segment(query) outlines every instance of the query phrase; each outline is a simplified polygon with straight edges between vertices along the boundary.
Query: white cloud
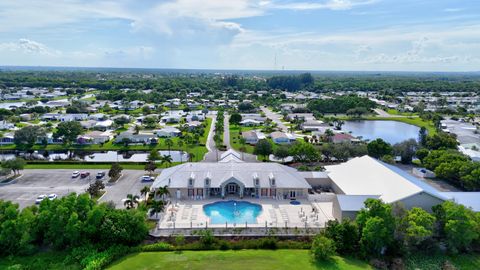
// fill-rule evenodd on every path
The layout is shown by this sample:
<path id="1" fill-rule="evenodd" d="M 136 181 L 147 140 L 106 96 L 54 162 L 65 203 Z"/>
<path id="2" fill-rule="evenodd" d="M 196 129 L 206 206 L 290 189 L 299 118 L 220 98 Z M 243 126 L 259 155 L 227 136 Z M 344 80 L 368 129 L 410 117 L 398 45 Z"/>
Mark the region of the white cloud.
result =
<path id="1" fill-rule="evenodd" d="M 348 10 L 353 8 L 357 6 L 366 5 L 372 4 L 378 2 L 378 0 L 327 0 L 329 1 L 317 2 L 299 2 L 277 3 L 273 3 L 271 7 L 279 9 L 304 10 L 326 9 L 335 10 Z"/>
<path id="2" fill-rule="evenodd" d="M 25 54 L 36 55 L 55 56 L 59 56 L 61 53 L 58 51 L 50 48 L 43 44 L 29 39 L 22 38 L 15 42 L 0 43 L 0 51 L 17 52 Z"/>

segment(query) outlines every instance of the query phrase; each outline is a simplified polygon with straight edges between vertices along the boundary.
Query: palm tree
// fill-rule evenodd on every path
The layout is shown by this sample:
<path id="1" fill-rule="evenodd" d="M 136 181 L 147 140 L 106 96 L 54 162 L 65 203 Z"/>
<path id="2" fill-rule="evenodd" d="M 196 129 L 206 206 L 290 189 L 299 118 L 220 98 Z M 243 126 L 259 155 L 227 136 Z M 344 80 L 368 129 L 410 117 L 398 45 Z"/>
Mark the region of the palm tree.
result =
<path id="1" fill-rule="evenodd" d="M 148 186 L 144 186 L 140 191 L 141 195 L 145 195 L 145 202 L 149 201 L 148 200 L 148 196 L 150 192 L 150 188 Z"/>
<path id="2" fill-rule="evenodd" d="M 170 155 L 166 155 L 161 158 L 161 163 L 160 161 L 161 166 L 164 164 L 169 164 L 165 166 L 168 167 L 168 165 L 170 165 L 173 161 L 172 157 Z"/>
<path id="3" fill-rule="evenodd" d="M 332 130 L 328 129 L 326 129 L 324 134 L 326 138 L 327 141 L 331 141 L 331 138 L 335 135 Z"/>
<path id="4" fill-rule="evenodd" d="M 135 134 L 138 134 L 140 130 L 140 126 L 139 125 L 135 125 L 134 128 Z"/>
<path id="5" fill-rule="evenodd" d="M 158 220 L 158 214 L 164 211 L 165 207 L 165 205 L 164 201 L 159 201 L 153 200 L 150 206 L 150 216 L 151 216 L 155 215 Z"/>
<path id="6" fill-rule="evenodd" d="M 177 144 L 180 149 L 181 150 L 184 144 L 182 140 L 179 140 L 177 143 Z M 183 162 L 182 159 L 182 152 L 180 152 L 180 160 L 181 164 Z"/>
<path id="7" fill-rule="evenodd" d="M 135 207 L 135 205 L 137 205 L 139 201 L 139 197 L 138 195 L 128 194 L 126 200 L 124 202 L 124 207 L 125 205 L 127 209 L 130 209 Z"/>
<path id="8" fill-rule="evenodd" d="M 193 162 L 194 157 L 195 159 L 195 154 L 193 153 L 189 153 L 189 161 L 192 162 Z"/>
<path id="9" fill-rule="evenodd" d="M 172 139 L 168 138 L 166 139 L 165 140 L 165 144 L 168 148 L 169 154 L 170 156 L 171 147 L 173 146 L 173 142 Z"/>
<path id="10" fill-rule="evenodd" d="M 155 195 L 158 196 L 160 196 L 162 199 L 162 201 L 165 201 L 165 196 L 168 195 L 169 197 L 170 193 L 168 189 L 168 187 L 166 184 L 165 186 L 157 188 L 156 192 L 155 190 Z"/>

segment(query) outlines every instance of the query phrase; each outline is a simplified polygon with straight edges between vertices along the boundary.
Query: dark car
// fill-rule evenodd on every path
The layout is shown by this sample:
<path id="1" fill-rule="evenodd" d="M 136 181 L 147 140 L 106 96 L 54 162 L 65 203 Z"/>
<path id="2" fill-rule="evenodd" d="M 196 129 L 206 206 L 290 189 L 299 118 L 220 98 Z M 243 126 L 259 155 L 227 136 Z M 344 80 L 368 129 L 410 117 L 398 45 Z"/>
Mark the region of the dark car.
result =
<path id="1" fill-rule="evenodd" d="M 98 172 L 96 175 L 96 179 L 101 179 L 105 177 L 106 173 L 104 172 Z"/>
<path id="2" fill-rule="evenodd" d="M 81 178 L 85 178 L 89 176 L 90 174 L 90 172 L 81 172 L 80 176 Z"/>

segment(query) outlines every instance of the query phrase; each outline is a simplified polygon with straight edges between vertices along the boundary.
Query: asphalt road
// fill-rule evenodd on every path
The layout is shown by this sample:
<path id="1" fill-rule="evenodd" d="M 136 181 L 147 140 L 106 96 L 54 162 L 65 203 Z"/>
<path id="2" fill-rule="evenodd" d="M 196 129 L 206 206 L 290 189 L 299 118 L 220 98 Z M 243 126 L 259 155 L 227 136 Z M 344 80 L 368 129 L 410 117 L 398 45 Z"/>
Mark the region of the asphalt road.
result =
<path id="1" fill-rule="evenodd" d="M 95 181 L 95 176 L 97 172 L 107 170 L 85 170 L 90 172 L 90 178 L 71 178 L 73 170 L 64 169 L 46 170 L 25 170 L 21 172 L 22 176 L 13 183 L 0 186 L 0 199 L 12 201 L 19 204 L 21 209 L 34 204 L 37 197 L 43 194 L 48 195 L 53 193 L 60 197 L 62 197 L 73 192 L 80 194 L 85 192 L 91 182 Z M 140 195 L 140 189 L 144 186 L 150 186 L 152 182 L 146 183 L 140 181 L 140 177 L 146 173 L 144 171 L 136 170 L 123 170 L 123 175 L 117 182 L 111 185 L 107 184 L 105 190 L 106 192 L 99 201 L 113 201 L 117 207 L 124 208 L 122 200 L 130 193 Z M 108 175 L 104 180 L 106 184 L 108 179 Z"/>
<path id="2" fill-rule="evenodd" d="M 272 111 L 266 107 L 262 106 L 261 109 L 265 114 L 265 116 L 273 121 L 273 122 L 277 124 L 277 125 L 281 130 L 281 131 L 286 133 L 288 132 L 288 128 L 287 127 L 281 120 L 281 115 Z"/>

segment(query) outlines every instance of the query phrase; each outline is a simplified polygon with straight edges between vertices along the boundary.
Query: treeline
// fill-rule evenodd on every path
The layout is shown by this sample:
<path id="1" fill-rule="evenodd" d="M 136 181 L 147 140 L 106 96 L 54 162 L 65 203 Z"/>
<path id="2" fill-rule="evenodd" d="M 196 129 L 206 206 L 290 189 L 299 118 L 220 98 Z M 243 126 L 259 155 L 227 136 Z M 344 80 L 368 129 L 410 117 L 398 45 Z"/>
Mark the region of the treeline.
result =
<path id="1" fill-rule="evenodd" d="M 392 204 L 384 204 L 381 200 L 367 199 L 364 208 L 358 213 L 355 220 L 329 221 L 324 232 L 319 235 L 314 239 L 311 251 L 315 258 L 324 260 L 337 253 L 343 255 L 360 256 L 366 259 L 380 259 L 372 262 L 377 269 L 403 269 L 393 267 L 391 259 L 420 253 L 428 255 L 432 255 L 444 251 L 454 254 L 469 252 L 480 246 L 480 215 L 463 206 L 450 201 L 434 206 L 431 213 L 416 207 L 409 210 L 405 209 L 401 203 Z"/>
<path id="2" fill-rule="evenodd" d="M 137 245 L 146 237 L 148 230 L 145 221 L 145 213 L 134 209 L 128 210 L 119 210 L 106 203 L 98 204 L 86 194 L 79 195 L 71 194 L 65 197 L 53 200 L 43 200 L 38 207 L 32 206 L 20 210 L 18 205 L 8 201 L 0 200 L 0 256 L 32 254 L 43 248 L 52 248 L 58 250 L 72 249 L 84 246 L 94 246 L 100 250 L 104 250 L 112 246 L 121 245 Z"/>
<path id="3" fill-rule="evenodd" d="M 307 88 L 314 84 L 314 80 L 313 76 L 309 73 L 304 73 L 299 75 L 279 76 L 274 76 L 268 79 L 267 82 L 268 86 L 273 89 L 288 90 L 286 91 L 292 92 Z"/>
<path id="4" fill-rule="evenodd" d="M 352 112 L 353 115 L 358 111 L 362 111 L 362 114 L 369 111 L 374 108 L 375 108 L 376 104 L 372 101 L 367 98 L 359 97 L 355 95 L 349 95 L 347 96 L 340 96 L 330 99 L 319 99 L 311 101 L 308 103 L 307 107 L 310 111 L 318 113 L 343 113 Z"/>

